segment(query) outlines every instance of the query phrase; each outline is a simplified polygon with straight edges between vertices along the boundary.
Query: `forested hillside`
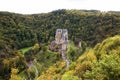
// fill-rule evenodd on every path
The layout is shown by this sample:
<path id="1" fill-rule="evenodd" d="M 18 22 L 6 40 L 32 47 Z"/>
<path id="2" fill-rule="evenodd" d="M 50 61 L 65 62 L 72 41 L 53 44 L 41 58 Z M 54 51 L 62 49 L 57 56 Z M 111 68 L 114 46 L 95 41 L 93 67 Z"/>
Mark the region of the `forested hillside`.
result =
<path id="1" fill-rule="evenodd" d="M 120 65 L 119 67 L 120 61 L 120 35 L 119 35 L 112 37 L 108 38 L 103 41 L 101 42 L 103 43 L 99 43 L 93 48 L 91 48 L 85 51 L 77 60 L 72 62 L 68 69 L 64 70 L 65 64 L 64 62 L 59 63 L 59 66 L 56 65 L 56 64 L 48 68 L 46 72 L 45 72 L 36 79 L 41 80 L 46 80 L 44 79 L 51 80 L 60 80 L 58 79 L 63 80 L 119 80 L 120 78 Z M 71 56 L 74 57 L 76 56 Z"/>
<path id="2" fill-rule="evenodd" d="M 0 12 L 0 33 L 2 40 L 8 41 L 10 45 L 11 44 L 13 48 L 17 48 L 17 49 L 32 45 L 38 42 L 48 43 L 49 41 L 53 40 L 55 34 L 55 30 L 58 28 L 63 28 L 68 29 L 69 33 L 69 39 L 73 40 L 74 42 L 81 41 L 81 40 L 86 41 L 89 46 L 93 46 L 98 42 L 102 41 L 103 39 L 107 37 L 117 35 L 115 34 L 120 34 L 120 16 L 119 12 L 108 12 L 90 11 L 86 11 L 68 10 L 56 10 L 58 11 L 49 12 L 51 13 L 41 14 L 25 15 L 12 13 L 4 12 Z"/>
<path id="3" fill-rule="evenodd" d="M 0 79 L 3 80 L 23 80 L 27 79 L 28 80 L 30 79 L 35 80 L 33 79 L 43 80 L 47 79 L 48 80 L 69 80 L 75 78 L 74 80 L 84 80 L 86 79 L 91 80 L 95 79 L 96 80 L 100 79 L 101 80 L 119 80 L 120 78 L 120 70 L 118 65 L 116 64 L 120 64 L 119 56 L 120 54 L 119 47 L 120 49 L 120 35 L 120 12 L 108 11 L 110 12 L 102 12 L 95 10 L 67 10 L 61 9 L 63 10 L 58 10 L 47 13 L 36 14 L 26 15 L 7 12 L 0 12 Z M 60 53 L 49 50 L 49 46 L 51 42 L 55 39 L 55 33 L 56 29 L 60 29 L 59 28 L 68 30 L 68 35 L 69 43 L 67 51 L 67 56 L 71 64 L 66 70 L 65 66 L 65 62 L 62 59 Z M 80 41 L 82 43 L 82 47 L 79 49 L 77 46 Z M 110 73 L 108 72 L 111 71 Z"/>

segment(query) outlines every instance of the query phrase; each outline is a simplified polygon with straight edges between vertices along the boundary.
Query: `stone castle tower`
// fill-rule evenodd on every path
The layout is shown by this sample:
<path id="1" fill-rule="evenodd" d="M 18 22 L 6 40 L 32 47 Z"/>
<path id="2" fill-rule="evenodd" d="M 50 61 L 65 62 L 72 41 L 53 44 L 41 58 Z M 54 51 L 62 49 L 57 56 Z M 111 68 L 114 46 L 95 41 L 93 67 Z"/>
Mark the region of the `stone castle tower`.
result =
<path id="1" fill-rule="evenodd" d="M 55 40 L 51 42 L 50 47 L 49 46 L 50 50 L 60 52 L 60 54 L 61 54 L 63 59 L 65 60 L 67 67 L 69 66 L 69 62 L 66 56 L 66 54 L 68 43 L 68 33 L 67 29 L 57 29 L 56 32 L 55 36 Z M 55 47 L 57 44 L 58 47 L 57 48 Z"/>

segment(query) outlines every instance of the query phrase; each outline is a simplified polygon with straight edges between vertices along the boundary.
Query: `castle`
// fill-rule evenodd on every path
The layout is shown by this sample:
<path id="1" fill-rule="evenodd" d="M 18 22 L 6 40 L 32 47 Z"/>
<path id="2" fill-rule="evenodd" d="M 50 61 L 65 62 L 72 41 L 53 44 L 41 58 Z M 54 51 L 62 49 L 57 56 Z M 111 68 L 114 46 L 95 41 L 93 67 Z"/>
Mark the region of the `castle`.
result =
<path id="1" fill-rule="evenodd" d="M 55 36 L 55 40 L 51 42 L 50 47 L 49 45 L 50 50 L 57 52 L 61 52 L 59 53 L 63 56 L 62 57 L 66 62 L 67 68 L 69 66 L 69 62 L 66 56 L 66 54 L 68 43 L 68 33 L 67 29 L 57 29 L 56 32 Z M 57 47 L 56 48 L 56 46 L 57 46 Z"/>
<path id="2" fill-rule="evenodd" d="M 62 48 L 60 49 L 65 50 L 67 49 L 68 39 L 68 33 L 67 29 L 57 29 L 56 32 L 55 39 L 55 43 L 59 45 L 60 45 L 60 43 Z"/>

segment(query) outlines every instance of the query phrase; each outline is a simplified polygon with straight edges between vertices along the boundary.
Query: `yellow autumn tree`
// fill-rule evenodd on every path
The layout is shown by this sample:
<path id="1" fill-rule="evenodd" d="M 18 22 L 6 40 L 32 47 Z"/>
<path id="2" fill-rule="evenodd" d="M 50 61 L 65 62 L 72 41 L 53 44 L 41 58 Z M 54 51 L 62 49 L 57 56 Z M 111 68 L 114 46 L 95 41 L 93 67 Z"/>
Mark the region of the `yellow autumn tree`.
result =
<path id="1" fill-rule="evenodd" d="M 24 80 L 18 75 L 17 75 L 19 71 L 17 68 L 11 68 L 11 73 L 10 80 Z"/>

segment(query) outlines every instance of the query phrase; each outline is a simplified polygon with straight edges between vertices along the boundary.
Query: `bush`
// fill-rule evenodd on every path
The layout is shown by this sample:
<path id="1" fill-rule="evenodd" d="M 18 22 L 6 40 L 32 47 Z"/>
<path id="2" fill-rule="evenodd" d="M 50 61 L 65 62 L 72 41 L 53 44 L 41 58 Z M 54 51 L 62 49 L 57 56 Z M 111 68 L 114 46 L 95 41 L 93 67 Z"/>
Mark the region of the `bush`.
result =
<path id="1" fill-rule="evenodd" d="M 84 77 L 86 78 L 84 79 L 98 80 L 120 80 L 120 76 L 119 78 L 120 74 L 120 66 L 117 64 L 120 64 L 120 59 L 118 55 L 108 55 L 104 54 L 106 55 L 102 55 L 102 60 L 98 61 L 99 62 L 96 61 L 92 67 L 92 70 L 90 70 L 86 71 Z"/>

